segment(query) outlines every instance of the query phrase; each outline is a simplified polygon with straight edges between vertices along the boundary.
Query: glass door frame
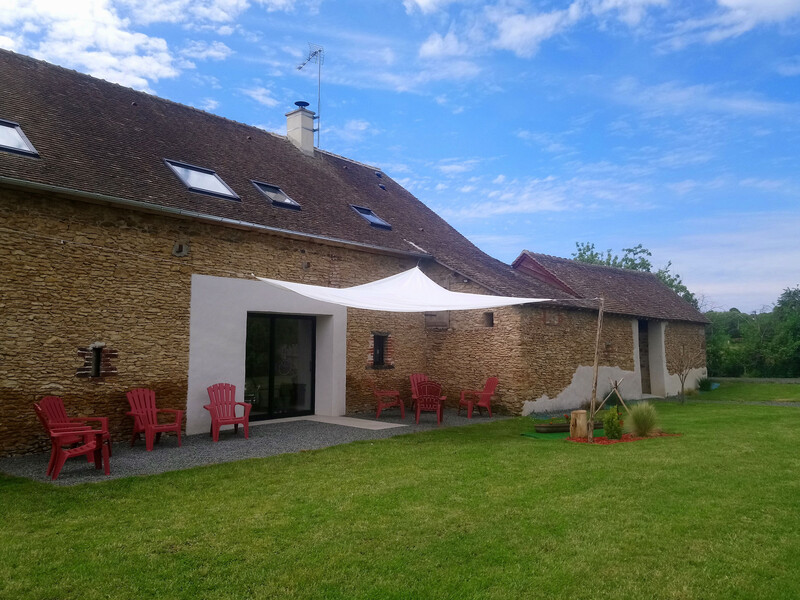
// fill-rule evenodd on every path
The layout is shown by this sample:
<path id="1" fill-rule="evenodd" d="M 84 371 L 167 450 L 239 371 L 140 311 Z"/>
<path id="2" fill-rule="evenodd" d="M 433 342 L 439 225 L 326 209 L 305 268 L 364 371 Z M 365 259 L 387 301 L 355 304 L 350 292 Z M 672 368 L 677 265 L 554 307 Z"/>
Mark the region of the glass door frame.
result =
<path id="1" fill-rule="evenodd" d="M 299 315 L 283 313 L 272 313 L 257 311 L 247 311 L 247 320 L 252 316 L 270 319 L 269 336 L 269 369 L 268 376 L 269 380 L 268 391 L 268 407 L 266 413 L 255 413 L 248 419 L 252 422 L 257 421 L 315 415 L 316 354 L 316 315 Z M 280 318 L 311 322 L 311 348 L 309 406 L 309 410 L 296 411 L 289 414 L 281 413 L 277 415 L 273 414 L 273 404 L 275 388 L 276 355 L 275 351 L 276 345 L 276 333 L 275 320 Z M 244 377 L 247 378 L 247 372 Z"/>

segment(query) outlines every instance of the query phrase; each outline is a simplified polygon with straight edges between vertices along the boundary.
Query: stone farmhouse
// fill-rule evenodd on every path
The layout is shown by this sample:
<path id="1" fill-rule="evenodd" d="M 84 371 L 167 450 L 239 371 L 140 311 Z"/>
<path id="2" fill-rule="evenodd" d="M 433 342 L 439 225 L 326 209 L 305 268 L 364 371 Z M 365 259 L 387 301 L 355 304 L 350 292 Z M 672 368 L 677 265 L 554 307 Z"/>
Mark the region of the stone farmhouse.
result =
<path id="1" fill-rule="evenodd" d="M 339 415 L 373 409 L 372 386 L 398 389 L 409 397 L 408 374 L 421 371 L 442 383 L 450 401 L 457 403 L 459 389 L 480 387 L 489 375 L 501 378 L 494 406 L 514 414 L 576 407 L 589 398 L 597 311 L 596 296 L 607 298 L 600 358 L 600 389 L 621 376 L 626 397 L 676 393 L 679 349 L 695 351 L 691 380 L 705 373 L 704 317 L 648 274 L 626 272 L 525 252 L 510 266 L 486 255 L 381 170 L 313 147 L 313 113 L 302 105 L 288 114 L 285 137 L 6 51 L 0 55 L 0 455 L 30 452 L 45 446 L 31 403 L 45 395 L 62 395 L 70 414 L 107 415 L 115 438 L 131 435 L 125 391 L 138 386 L 155 389 L 159 407 L 186 409 L 186 433 L 208 431 L 206 386 L 220 381 L 236 384 L 238 399 L 252 403 L 252 420 L 308 415 Z M 417 266 L 442 287 L 461 292 L 553 299 L 548 303 L 450 313 L 394 313 L 349 309 L 269 287 L 254 276 L 333 287 L 361 285 Z"/>

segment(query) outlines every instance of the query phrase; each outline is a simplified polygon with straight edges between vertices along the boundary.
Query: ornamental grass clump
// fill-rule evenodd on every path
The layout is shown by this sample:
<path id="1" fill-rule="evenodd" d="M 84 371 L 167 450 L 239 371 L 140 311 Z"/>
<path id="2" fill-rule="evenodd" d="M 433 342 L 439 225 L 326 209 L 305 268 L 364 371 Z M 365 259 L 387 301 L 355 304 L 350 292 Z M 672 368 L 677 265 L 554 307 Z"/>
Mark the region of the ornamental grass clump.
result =
<path id="1" fill-rule="evenodd" d="M 603 419 L 603 425 L 605 436 L 609 439 L 613 439 L 617 440 L 622 438 L 622 427 L 619 418 L 618 408 L 614 406 L 607 411 Z"/>
<path id="2" fill-rule="evenodd" d="M 629 420 L 631 432 L 638 437 L 649 437 L 657 432 L 657 415 L 655 407 L 651 404 L 646 402 L 642 402 L 632 407 L 630 411 Z"/>

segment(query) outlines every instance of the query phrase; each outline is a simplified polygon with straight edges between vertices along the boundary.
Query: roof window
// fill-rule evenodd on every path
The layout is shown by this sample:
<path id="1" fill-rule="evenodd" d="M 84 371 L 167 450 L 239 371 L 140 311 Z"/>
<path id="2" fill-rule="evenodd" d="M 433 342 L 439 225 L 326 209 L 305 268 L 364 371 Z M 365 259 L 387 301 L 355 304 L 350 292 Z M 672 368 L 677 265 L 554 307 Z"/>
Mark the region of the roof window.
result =
<path id="1" fill-rule="evenodd" d="M 240 200 L 239 196 L 212 170 L 199 167 L 171 160 L 164 159 L 166 163 L 190 191 L 192 191 L 230 199 Z"/>
<path id="2" fill-rule="evenodd" d="M 31 143 L 27 138 L 21 128 L 17 123 L 0 119 L 0 149 L 10 152 L 39 157 L 38 153 Z"/>
<path id="3" fill-rule="evenodd" d="M 392 227 L 390 224 L 379 217 L 370 209 L 354 205 L 350 205 L 354 210 L 370 223 L 371 226 L 391 231 Z"/>
<path id="4" fill-rule="evenodd" d="M 301 208 L 300 204 L 291 198 L 280 188 L 276 186 L 253 180 L 251 181 L 257 189 L 261 192 L 271 201 L 272 205 L 291 209 L 300 210 Z"/>

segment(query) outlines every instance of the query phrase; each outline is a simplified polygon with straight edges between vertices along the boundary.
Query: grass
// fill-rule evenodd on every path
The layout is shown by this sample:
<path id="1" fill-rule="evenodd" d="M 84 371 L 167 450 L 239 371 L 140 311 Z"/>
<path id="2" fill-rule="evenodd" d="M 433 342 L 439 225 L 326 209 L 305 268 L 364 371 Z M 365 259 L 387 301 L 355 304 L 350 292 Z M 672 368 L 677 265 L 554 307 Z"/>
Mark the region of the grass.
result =
<path id="1" fill-rule="evenodd" d="M 721 382 L 718 389 L 707 392 L 703 392 L 697 397 L 705 400 L 748 401 L 777 401 L 800 402 L 800 384 L 770 383 L 751 383 L 729 382 Z"/>
<path id="2" fill-rule="evenodd" d="M 698 403 L 658 404 L 662 428 L 684 435 L 602 447 L 527 439 L 519 434 L 532 428 L 530 420 L 523 418 L 170 473 L 65 488 L 0 476 L 0 598 L 28 599 L 161 598 L 331 598 L 335 599 L 414 598 L 568 598 L 763 599 L 800 597 L 800 510 L 800 478 L 800 408 Z"/>

